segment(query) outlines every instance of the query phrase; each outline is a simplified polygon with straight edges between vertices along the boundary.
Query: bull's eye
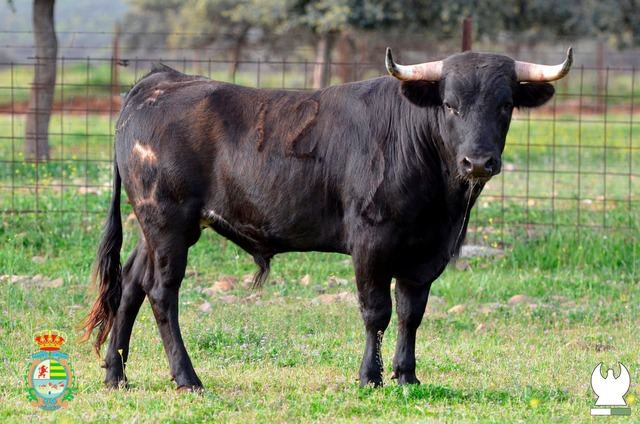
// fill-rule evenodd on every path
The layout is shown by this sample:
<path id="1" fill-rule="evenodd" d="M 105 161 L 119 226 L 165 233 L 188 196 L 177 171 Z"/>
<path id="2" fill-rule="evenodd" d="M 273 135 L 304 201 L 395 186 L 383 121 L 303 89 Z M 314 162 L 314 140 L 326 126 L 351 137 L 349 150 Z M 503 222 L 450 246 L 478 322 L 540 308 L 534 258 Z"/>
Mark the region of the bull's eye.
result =
<path id="1" fill-rule="evenodd" d="M 459 110 L 449 104 L 448 102 L 444 102 L 444 105 L 448 112 L 453 113 L 451 114 L 459 115 Z"/>

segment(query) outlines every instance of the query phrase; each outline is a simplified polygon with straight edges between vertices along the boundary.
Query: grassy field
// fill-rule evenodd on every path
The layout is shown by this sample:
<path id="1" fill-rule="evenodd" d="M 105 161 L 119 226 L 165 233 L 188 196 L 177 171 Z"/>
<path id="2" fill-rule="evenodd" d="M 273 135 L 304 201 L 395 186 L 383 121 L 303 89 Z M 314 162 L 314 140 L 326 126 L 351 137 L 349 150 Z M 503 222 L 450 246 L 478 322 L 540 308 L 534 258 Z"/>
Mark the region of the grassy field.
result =
<path id="1" fill-rule="evenodd" d="M 512 247 L 502 259 L 473 259 L 463 271 L 451 267 L 433 287 L 428 313 L 418 337 L 418 374 L 424 384 L 418 387 L 398 387 L 386 371 L 387 385 L 382 390 L 359 389 L 356 380 L 364 335 L 358 310 L 347 293 L 354 293 L 353 273 L 346 256 L 325 254 L 291 254 L 275 259 L 269 284 L 257 293 L 237 282 L 231 290 L 213 294 L 203 291 L 223 275 L 241 278 L 254 269 L 249 257 L 233 245 L 208 231 L 192 250 L 187 275 L 181 293 L 181 320 L 186 343 L 207 390 L 203 395 L 175 394 L 153 318 L 146 302 L 135 327 L 127 372 L 133 387 L 127 391 L 107 391 L 101 387 L 103 372 L 89 346 L 72 338 L 64 350 L 72 356 L 79 389 L 68 409 L 52 413 L 34 410 L 25 399 L 24 374 L 28 356 L 38 348 L 29 338 L 36 330 L 52 327 L 73 335 L 92 299 L 87 281 L 98 236 L 99 217 L 79 225 L 76 218 L 40 221 L 20 216 L 6 219 L 1 233 L 0 270 L 7 275 L 43 275 L 12 284 L 4 280 L 0 308 L 2 371 L 6 379 L 1 395 L 0 420 L 16 422 L 51 419 L 62 422 L 89 421 L 194 422 L 211 421 L 373 421 L 402 422 L 406 420 L 468 422 L 587 422 L 594 399 L 589 387 L 591 369 L 600 361 L 611 365 L 620 360 L 631 370 L 634 385 L 627 400 L 633 404 L 640 375 L 638 356 L 639 243 L 636 235 L 558 232 Z M 384 361 L 390 364 L 395 340 L 395 317 L 384 342 Z M 138 231 L 128 225 L 124 252 L 130 251 Z M 526 303 L 509 305 L 507 300 L 520 293 L 531 297 Z M 463 312 L 446 312 L 455 305 L 465 305 Z M 207 313 L 199 309 L 206 301 L 212 306 Z"/>
<path id="2" fill-rule="evenodd" d="M 389 379 L 395 336 L 395 316 L 384 342 L 386 387 L 378 390 L 358 388 L 356 377 L 363 346 L 363 330 L 356 303 L 352 269 L 347 256 L 314 253 L 285 255 L 274 259 L 270 281 L 260 292 L 245 287 L 241 280 L 255 269 L 249 256 L 209 230 L 192 249 L 181 298 L 181 321 L 186 344 L 207 391 L 201 395 L 175 393 L 152 313 L 146 302 L 135 326 L 127 372 L 133 388 L 122 392 L 102 389 L 103 372 L 89 345 L 78 343 L 76 329 L 94 298 L 88 280 L 110 194 L 112 118 L 102 115 L 54 115 L 51 126 L 52 162 L 37 165 L 22 161 L 23 116 L 0 115 L 0 204 L 1 217 L 0 236 L 0 353 L 0 370 L 6 379 L 0 390 L 0 422 L 46 421 L 225 422 L 371 421 L 378 422 L 587 422 L 595 400 L 590 388 L 590 374 L 596 364 L 622 362 L 631 370 L 632 388 L 627 398 L 637 422 L 640 373 L 638 320 L 640 291 L 640 186 L 632 167 L 640 162 L 640 121 L 634 116 L 612 114 L 591 116 L 579 123 L 574 115 L 559 116 L 555 123 L 544 116 L 520 114 L 513 123 L 504 157 L 505 171 L 489 183 L 473 214 L 476 228 L 469 238 L 481 243 L 505 246 L 503 257 L 469 259 L 449 268 L 433 287 L 428 314 L 418 334 L 418 376 L 424 383 L 418 387 L 399 387 Z M 68 409 L 51 413 L 35 410 L 26 399 L 24 377 L 29 356 L 37 349 L 30 335 L 45 328 L 56 328 L 72 336 L 65 348 L 73 360 L 79 390 Z M 126 224 L 124 256 L 130 252 L 138 235 L 135 224 Z M 225 275 L 238 279 L 229 291 L 206 290 Z M 527 295 L 525 302 L 509 304 L 514 295 Z M 576 229 L 575 224 L 608 226 Z"/>

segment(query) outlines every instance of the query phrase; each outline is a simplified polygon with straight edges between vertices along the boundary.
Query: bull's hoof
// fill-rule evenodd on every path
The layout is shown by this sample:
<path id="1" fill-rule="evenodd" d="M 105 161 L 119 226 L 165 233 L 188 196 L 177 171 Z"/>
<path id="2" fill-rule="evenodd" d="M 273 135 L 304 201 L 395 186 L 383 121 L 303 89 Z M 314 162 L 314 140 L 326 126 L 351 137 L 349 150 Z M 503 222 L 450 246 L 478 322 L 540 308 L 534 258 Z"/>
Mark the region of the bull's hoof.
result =
<path id="1" fill-rule="evenodd" d="M 397 380 L 399 385 L 415 384 L 417 385 L 421 384 L 421 383 L 414 373 L 402 373 L 396 372 L 394 371 L 391 378 Z"/>
<path id="2" fill-rule="evenodd" d="M 420 385 L 421 383 L 419 379 L 414 375 L 412 376 L 404 375 L 400 375 L 397 380 L 399 385 L 405 385 L 409 384 Z"/>
<path id="3" fill-rule="evenodd" d="M 204 392 L 204 390 L 203 386 L 199 385 L 182 385 L 176 388 L 177 392 L 182 393 L 194 392 L 199 394 Z"/>
<path id="4" fill-rule="evenodd" d="M 373 388 L 383 387 L 383 381 L 382 376 L 361 376 L 359 380 L 360 380 L 360 387 L 375 387 Z"/>
<path id="5" fill-rule="evenodd" d="M 130 388 L 126 380 L 122 379 L 119 380 L 105 380 L 104 385 L 105 383 L 105 388 L 109 389 L 110 390 L 122 390 Z"/>
<path id="6" fill-rule="evenodd" d="M 123 368 L 114 367 L 110 368 L 107 368 L 107 370 L 104 382 L 106 388 L 115 390 L 128 388 L 127 379 L 122 369 Z"/>

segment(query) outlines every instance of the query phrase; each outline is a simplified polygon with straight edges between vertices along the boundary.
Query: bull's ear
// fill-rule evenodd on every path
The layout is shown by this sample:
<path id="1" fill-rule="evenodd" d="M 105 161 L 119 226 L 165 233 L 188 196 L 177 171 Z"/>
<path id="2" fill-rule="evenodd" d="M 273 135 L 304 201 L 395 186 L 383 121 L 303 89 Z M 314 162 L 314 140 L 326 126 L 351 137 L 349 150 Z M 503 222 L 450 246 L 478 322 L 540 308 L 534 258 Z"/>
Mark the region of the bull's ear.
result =
<path id="1" fill-rule="evenodd" d="M 529 83 L 519 83 L 514 95 L 514 107 L 525 107 L 532 108 L 540 106 L 546 103 L 554 95 L 555 91 L 554 86 L 548 83 L 531 82 Z"/>
<path id="2" fill-rule="evenodd" d="M 442 104 L 442 100 L 440 94 L 440 85 L 438 82 L 418 81 L 403 81 L 401 84 L 401 92 L 409 101 L 418 106 L 422 107 L 433 106 L 437 106 Z"/>

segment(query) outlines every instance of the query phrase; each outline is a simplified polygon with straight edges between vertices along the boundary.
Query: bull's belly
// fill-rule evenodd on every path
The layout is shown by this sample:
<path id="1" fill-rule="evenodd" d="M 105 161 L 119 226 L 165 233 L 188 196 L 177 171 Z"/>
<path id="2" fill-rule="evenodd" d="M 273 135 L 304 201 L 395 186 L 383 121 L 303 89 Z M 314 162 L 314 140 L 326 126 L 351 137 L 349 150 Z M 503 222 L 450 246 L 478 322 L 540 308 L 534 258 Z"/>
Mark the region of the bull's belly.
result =
<path id="1" fill-rule="evenodd" d="M 239 246 L 251 254 L 261 254 L 271 256 L 279 253 L 301 251 L 319 251 L 324 252 L 347 253 L 339 225 L 335 222 L 327 222 L 316 217 L 291 217 L 285 222 L 276 222 L 269 220 L 258 223 L 240 221 L 219 210 L 210 207 L 202 209 L 201 218 L 201 225 L 212 229 Z"/>

